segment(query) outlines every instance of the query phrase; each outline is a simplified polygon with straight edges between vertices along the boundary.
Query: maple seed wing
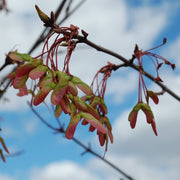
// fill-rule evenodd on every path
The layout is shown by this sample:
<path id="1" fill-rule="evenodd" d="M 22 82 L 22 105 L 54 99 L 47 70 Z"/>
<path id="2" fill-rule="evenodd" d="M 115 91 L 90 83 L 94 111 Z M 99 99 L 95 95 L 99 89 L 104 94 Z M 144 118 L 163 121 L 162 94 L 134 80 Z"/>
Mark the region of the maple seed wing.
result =
<path id="1" fill-rule="evenodd" d="M 25 85 L 21 88 L 19 88 L 19 93 L 17 93 L 17 96 L 21 96 L 28 95 L 28 93 L 29 93 L 26 85 Z"/>
<path id="2" fill-rule="evenodd" d="M 39 92 L 35 95 L 33 100 L 33 104 L 36 106 L 43 102 L 44 101 L 46 97 L 52 89 L 52 87 L 47 85 L 45 86 L 39 90 Z"/>
<path id="3" fill-rule="evenodd" d="M 31 61 L 32 59 L 32 58 L 30 55 L 26 54 L 22 54 L 15 51 L 11 52 L 8 54 L 8 55 L 10 59 L 18 62 L 27 61 Z"/>
<path id="4" fill-rule="evenodd" d="M 93 116 L 91 114 L 82 112 L 81 115 L 82 119 L 83 118 L 88 122 L 99 131 L 104 134 L 108 133 L 107 132 L 107 131 L 103 124 Z"/>
<path id="5" fill-rule="evenodd" d="M 147 91 L 147 95 L 149 99 L 149 97 L 155 102 L 153 103 L 158 104 L 159 103 L 159 99 L 157 95 L 155 95 L 157 94 L 152 91 Z"/>
<path id="6" fill-rule="evenodd" d="M 30 71 L 29 76 L 30 78 L 34 80 L 39 78 L 43 76 L 46 72 L 48 69 L 48 67 L 43 65 L 40 65 L 38 66 L 34 69 Z"/>
<path id="7" fill-rule="evenodd" d="M 79 77 L 73 76 L 73 78 L 71 80 L 79 89 L 87 95 L 92 95 L 93 93 L 92 89 L 85 83 L 78 78 Z"/>
<path id="8" fill-rule="evenodd" d="M 67 90 L 68 92 L 69 93 L 73 95 L 73 96 L 77 96 L 78 95 L 78 91 L 76 86 L 73 84 L 75 83 L 73 83 L 70 81 L 69 81 Z"/>
<path id="9" fill-rule="evenodd" d="M 16 77 L 13 82 L 13 86 L 16 90 L 17 89 L 23 88 L 26 83 L 27 79 L 28 79 L 28 75 L 24 75 L 26 76 Z"/>
<path id="10" fill-rule="evenodd" d="M 77 114 L 73 116 L 72 116 L 70 120 L 70 122 L 66 130 L 65 135 L 67 139 L 72 139 L 73 138 L 76 127 L 81 119 L 81 114 Z"/>
<path id="11" fill-rule="evenodd" d="M 99 141 L 101 146 L 104 146 L 105 142 L 105 136 L 104 138 L 105 135 L 99 132 L 98 131 L 98 135 Z"/>
<path id="12" fill-rule="evenodd" d="M 53 92 L 51 96 L 51 102 L 53 105 L 57 105 L 62 99 L 66 92 L 67 87 L 67 83 L 65 84 L 57 84 L 56 87 L 55 87 Z"/>
<path id="13" fill-rule="evenodd" d="M 28 75 L 31 70 L 35 68 L 31 63 L 27 63 L 25 64 L 24 64 L 18 67 L 15 73 L 16 76 L 20 77 L 21 76 Z"/>
<path id="14" fill-rule="evenodd" d="M 130 113 L 128 119 L 130 121 L 130 125 L 132 129 L 135 128 L 136 123 L 137 119 L 138 111 L 139 111 L 141 107 L 141 103 L 139 103 L 135 105 L 133 109 Z"/>
<path id="15" fill-rule="evenodd" d="M 157 136 L 156 123 L 155 125 L 154 117 L 153 113 L 149 105 L 144 103 L 142 103 L 142 108 L 141 108 L 144 113 L 145 113 L 147 121 L 147 123 L 151 124 L 153 130 L 156 136 Z"/>
<path id="16" fill-rule="evenodd" d="M 62 109 L 59 103 L 57 106 L 56 104 L 55 113 L 55 117 L 58 118 L 61 114 L 63 110 Z"/>

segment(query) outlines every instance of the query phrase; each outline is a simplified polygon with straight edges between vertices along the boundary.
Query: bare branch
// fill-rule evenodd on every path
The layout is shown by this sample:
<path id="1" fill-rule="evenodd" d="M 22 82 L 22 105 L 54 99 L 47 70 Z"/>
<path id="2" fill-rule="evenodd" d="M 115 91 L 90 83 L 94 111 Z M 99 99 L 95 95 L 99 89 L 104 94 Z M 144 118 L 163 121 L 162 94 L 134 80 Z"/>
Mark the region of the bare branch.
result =
<path id="1" fill-rule="evenodd" d="M 84 151 L 87 152 L 88 152 L 100 159 L 106 163 L 121 174 L 125 177 L 130 180 L 134 180 L 133 178 L 123 171 L 108 160 L 103 157 L 94 151 L 89 147 L 85 145 L 80 141 L 77 139 L 73 137 L 72 140 L 77 144 L 86 150 Z M 33 112 L 41 121 L 41 122 L 51 129 L 56 131 L 56 132 L 65 134 L 65 131 L 63 127 L 62 126 L 58 128 L 56 128 L 50 124 L 48 123 L 47 122 L 35 109 L 31 106 L 29 102 L 28 103 L 29 106 Z M 59 126 L 59 123 L 58 124 Z"/>
<path id="2" fill-rule="evenodd" d="M 128 66 L 139 72 L 139 66 L 138 66 L 133 63 L 134 57 L 133 58 L 129 60 L 125 58 L 119 54 L 103 47 L 98 45 L 91 41 L 87 39 L 88 38 L 80 35 L 74 35 L 73 38 L 79 40 L 78 43 L 84 43 L 89 46 L 97 50 L 114 57 L 124 62 L 125 65 L 123 66 Z M 143 72 L 144 75 L 155 83 L 162 88 L 163 91 L 166 92 L 174 98 L 179 101 L 180 101 L 180 96 L 179 96 L 163 84 L 162 82 L 156 81 L 156 78 L 146 71 L 144 69 Z M 59 29 L 55 29 L 56 32 L 64 34 L 69 35 L 66 31 L 65 33 L 60 27 Z"/>
<path id="3" fill-rule="evenodd" d="M 128 60 L 122 56 L 118 54 L 117 53 L 103 47 L 99 46 L 92 42 L 86 39 L 84 39 L 83 42 L 88 45 L 94 48 L 99 51 L 103 52 L 116 58 L 122 61 L 128 66 L 138 71 L 139 71 L 139 67 L 136 65 L 132 63 L 132 60 Z M 143 73 L 144 75 L 155 83 L 162 88 L 162 90 L 166 92 L 177 100 L 180 101 L 180 96 L 179 96 L 171 90 L 161 82 L 155 80 L 157 79 L 154 77 L 149 73 L 143 70 Z"/>

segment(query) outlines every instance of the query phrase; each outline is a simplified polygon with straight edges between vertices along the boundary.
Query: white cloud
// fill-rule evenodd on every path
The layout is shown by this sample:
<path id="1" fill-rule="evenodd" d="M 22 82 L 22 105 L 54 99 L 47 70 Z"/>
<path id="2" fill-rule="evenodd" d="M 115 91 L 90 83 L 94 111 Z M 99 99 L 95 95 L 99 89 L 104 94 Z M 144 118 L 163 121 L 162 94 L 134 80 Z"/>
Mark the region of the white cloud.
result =
<path id="1" fill-rule="evenodd" d="M 9 176 L 4 174 L 5 175 L 1 174 L 0 175 L 0 179 L 3 180 L 15 180 L 15 179 Z"/>
<path id="2" fill-rule="evenodd" d="M 147 167 L 147 164 L 142 162 L 141 160 L 133 156 L 128 156 L 121 155 L 117 156 L 112 156 L 106 157 L 121 170 L 129 176 L 133 178 L 133 179 L 144 180 L 144 179 L 149 180 L 153 179 L 154 180 L 158 180 L 162 179 L 164 180 L 175 179 L 179 179 L 179 171 L 177 166 L 172 168 L 171 167 L 167 169 L 166 165 L 159 167 L 155 165 L 148 165 Z M 99 173 L 104 174 L 104 178 L 103 179 L 107 180 L 118 179 L 122 178 L 127 179 L 120 173 L 115 170 L 114 169 L 103 162 L 96 159 L 93 159 L 89 164 L 89 168 L 94 170 L 95 172 Z"/>
<path id="3" fill-rule="evenodd" d="M 4 95 L 0 102 L 0 109 L 5 112 L 8 111 L 15 111 L 19 110 L 23 111 L 28 109 L 27 101 L 30 101 L 31 97 L 30 96 L 26 96 L 22 97 L 17 96 L 17 93 L 20 91 L 13 89 L 11 86 L 6 93 Z M 5 100 L 2 99 L 5 98 Z"/>
<path id="4" fill-rule="evenodd" d="M 134 92 L 137 88 L 137 79 L 138 81 L 137 73 L 133 71 L 131 72 L 128 71 L 128 74 L 127 72 L 120 73 L 122 74 L 117 74 L 119 75 L 112 78 L 113 79 L 109 78 L 109 79 L 107 87 L 107 92 L 106 94 L 113 97 L 113 101 L 116 103 L 123 103 L 123 101 L 130 93 Z M 123 73 L 127 74 L 125 75 L 123 75 Z"/>
<path id="5" fill-rule="evenodd" d="M 154 40 L 159 34 L 165 26 L 166 24 L 167 15 L 166 14 L 164 11 L 160 12 L 159 11 L 159 7 L 150 7 L 146 6 L 148 7 L 140 7 L 134 10 L 135 9 L 131 9 L 131 10 L 129 13 L 130 18 L 129 16 L 130 21 L 129 24 L 130 24 L 129 31 L 129 38 L 136 42 L 136 43 L 140 44 L 140 47 L 143 46 L 143 48 L 149 48 L 150 44 L 151 46 Z M 126 28 L 126 31 L 123 33 L 126 34 L 127 30 Z"/>
<path id="6" fill-rule="evenodd" d="M 71 179 L 76 180 L 96 180 L 100 180 L 97 176 L 90 172 L 84 167 L 72 162 L 68 161 L 63 161 L 65 162 L 55 162 L 48 165 L 41 169 L 37 168 L 31 171 L 30 176 L 30 180 L 37 180 L 41 179 L 46 180 L 59 180 L 59 179 L 63 180 L 67 180 Z"/>

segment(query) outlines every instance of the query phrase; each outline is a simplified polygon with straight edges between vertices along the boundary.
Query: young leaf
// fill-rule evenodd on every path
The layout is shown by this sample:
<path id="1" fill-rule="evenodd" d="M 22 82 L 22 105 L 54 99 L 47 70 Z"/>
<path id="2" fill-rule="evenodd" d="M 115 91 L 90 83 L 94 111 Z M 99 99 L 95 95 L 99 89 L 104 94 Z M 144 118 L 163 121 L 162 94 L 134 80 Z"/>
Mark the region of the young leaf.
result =
<path id="1" fill-rule="evenodd" d="M 35 7 L 40 18 L 45 24 L 49 23 L 50 19 L 44 12 L 40 10 L 40 9 L 36 4 Z"/>

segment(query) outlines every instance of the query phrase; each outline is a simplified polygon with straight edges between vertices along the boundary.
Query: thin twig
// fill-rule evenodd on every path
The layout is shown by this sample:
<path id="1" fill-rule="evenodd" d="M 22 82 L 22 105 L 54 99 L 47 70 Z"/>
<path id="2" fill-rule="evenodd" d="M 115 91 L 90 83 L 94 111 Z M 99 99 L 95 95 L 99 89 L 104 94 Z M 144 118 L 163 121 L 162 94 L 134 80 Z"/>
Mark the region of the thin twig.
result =
<path id="1" fill-rule="evenodd" d="M 106 163 L 121 174 L 125 177 L 130 180 L 134 180 L 133 178 L 123 171 L 108 160 L 101 156 L 90 148 L 91 147 L 88 147 L 85 145 L 80 141 L 76 138 L 73 137 L 72 140 L 77 144 L 86 150 L 84 151 L 87 152 L 88 152 L 100 159 Z M 65 131 L 63 127 L 56 128 L 50 124 L 45 121 L 45 119 L 33 108 L 29 102 L 28 103 L 29 106 L 33 112 L 41 121 L 41 122 L 51 129 L 56 131 L 56 132 L 65 134 Z"/>

